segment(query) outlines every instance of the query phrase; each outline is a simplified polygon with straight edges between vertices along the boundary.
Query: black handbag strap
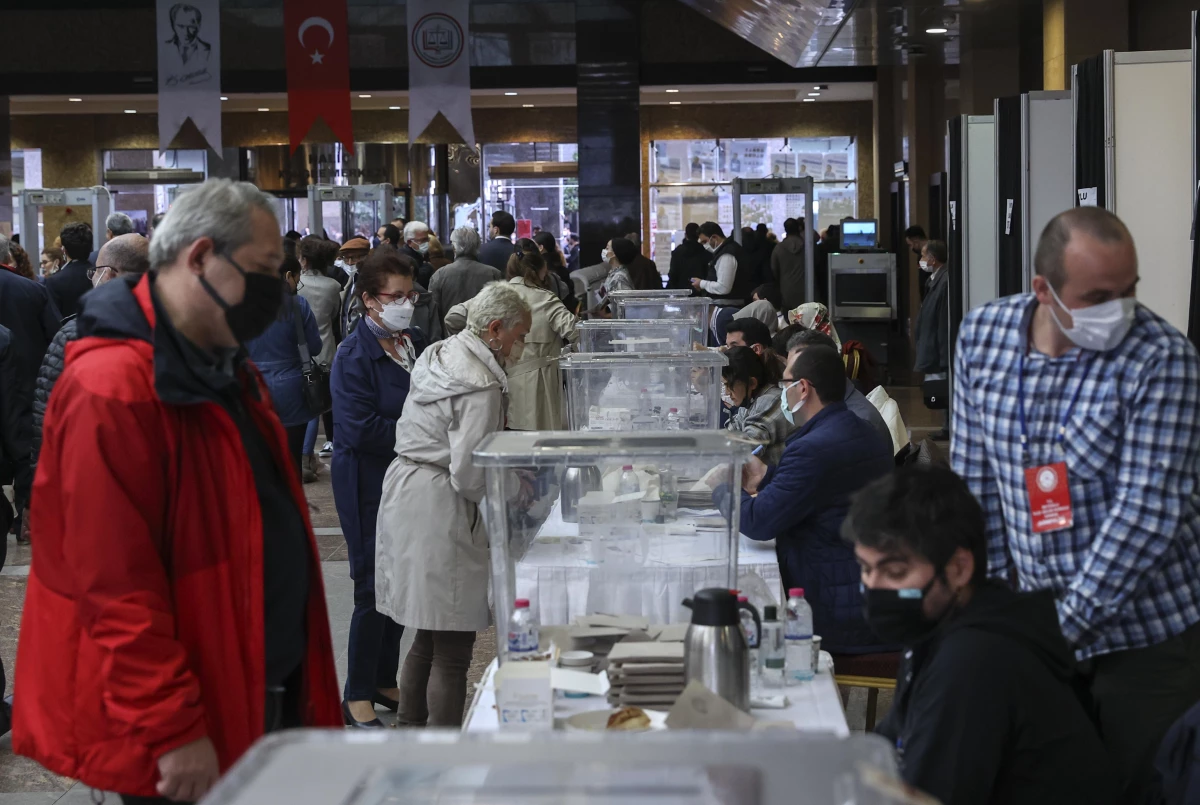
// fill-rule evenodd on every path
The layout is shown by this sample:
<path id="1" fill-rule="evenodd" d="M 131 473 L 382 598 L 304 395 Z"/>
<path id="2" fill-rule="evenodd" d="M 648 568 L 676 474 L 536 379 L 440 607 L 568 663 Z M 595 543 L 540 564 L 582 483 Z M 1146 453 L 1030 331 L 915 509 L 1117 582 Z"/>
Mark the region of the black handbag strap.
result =
<path id="1" fill-rule="evenodd" d="M 306 336 L 304 330 L 302 320 L 302 310 L 298 298 L 293 300 L 293 318 L 298 348 L 302 363 L 302 365 L 306 370 L 312 363 L 312 358 L 307 346 Z"/>

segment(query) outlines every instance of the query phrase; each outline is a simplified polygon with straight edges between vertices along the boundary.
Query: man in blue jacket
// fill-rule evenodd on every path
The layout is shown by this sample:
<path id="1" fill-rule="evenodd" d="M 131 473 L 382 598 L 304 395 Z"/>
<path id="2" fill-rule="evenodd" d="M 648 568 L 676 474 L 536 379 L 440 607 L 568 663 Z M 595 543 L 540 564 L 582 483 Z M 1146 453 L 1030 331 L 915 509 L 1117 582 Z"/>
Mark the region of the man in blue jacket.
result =
<path id="1" fill-rule="evenodd" d="M 847 513 L 851 495 L 872 480 L 894 469 L 891 444 L 844 405 L 845 378 L 842 360 L 835 350 L 817 346 L 804 349 L 784 372 L 782 404 L 785 416 L 797 424 L 777 467 L 768 467 L 755 457 L 743 468 L 743 489 L 740 500 L 740 527 L 743 534 L 756 541 L 777 540 L 776 548 L 784 589 L 802 587 L 813 609 L 815 633 L 822 635 L 822 647 L 834 654 L 862 654 L 895 650 L 878 639 L 863 620 L 859 568 L 852 548 L 840 539 L 840 527 Z M 730 497 L 723 486 L 714 493 L 724 513 L 729 513 Z"/>

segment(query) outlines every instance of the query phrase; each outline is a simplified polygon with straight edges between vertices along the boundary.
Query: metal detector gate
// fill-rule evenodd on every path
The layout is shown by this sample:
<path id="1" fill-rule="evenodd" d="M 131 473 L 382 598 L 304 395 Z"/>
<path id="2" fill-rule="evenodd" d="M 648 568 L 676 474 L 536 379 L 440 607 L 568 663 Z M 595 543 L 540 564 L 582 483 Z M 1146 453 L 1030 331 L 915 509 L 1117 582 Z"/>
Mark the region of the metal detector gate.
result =
<path id="1" fill-rule="evenodd" d="M 812 177 L 798 178 L 736 179 L 732 181 L 733 237 L 740 244 L 742 240 L 742 226 L 764 223 L 782 240 L 784 236 L 784 222 L 788 217 L 804 221 L 802 228 L 805 241 L 805 301 L 815 301 L 814 278 L 814 181 Z"/>
<path id="2" fill-rule="evenodd" d="M 380 226 L 388 224 L 395 216 L 393 186 L 387 183 L 368 185 L 308 185 L 309 227 L 312 234 L 320 234 L 325 230 L 323 208 L 326 203 L 340 203 L 341 207 L 342 241 L 358 236 L 364 236 L 370 240 Z M 371 216 L 372 220 L 369 227 L 356 226 L 354 204 L 373 204 Z"/>
<path id="3" fill-rule="evenodd" d="M 39 227 L 39 209 L 43 207 L 90 206 L 92 211 L 93 248 L 99 250 L 105 239 L 106 221 L 111 211 L 112 203 L 110 191 L 101 185 L 85 188 L 49 189 L 26 189 L 19 193 L 21 233 L 26 251 L 35 258 L 44 248 Z"/>

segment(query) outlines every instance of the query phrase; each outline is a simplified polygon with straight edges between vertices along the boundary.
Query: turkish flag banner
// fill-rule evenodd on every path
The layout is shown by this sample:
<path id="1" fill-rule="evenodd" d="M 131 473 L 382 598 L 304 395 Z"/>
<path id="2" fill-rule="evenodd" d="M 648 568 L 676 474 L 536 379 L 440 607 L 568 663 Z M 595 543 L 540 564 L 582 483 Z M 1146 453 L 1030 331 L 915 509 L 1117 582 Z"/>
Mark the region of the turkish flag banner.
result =
<path id="1" fill-rule="evenodd" d="M 318 116 L 323 117 L 334 134 L 349 152 L 353 153 L 353 132 L 350 97 L 348 46 L 347 0 L 284 0 L 284 28 L 286 43 L 290 145 L 293 152 L 308 133 Z"/>

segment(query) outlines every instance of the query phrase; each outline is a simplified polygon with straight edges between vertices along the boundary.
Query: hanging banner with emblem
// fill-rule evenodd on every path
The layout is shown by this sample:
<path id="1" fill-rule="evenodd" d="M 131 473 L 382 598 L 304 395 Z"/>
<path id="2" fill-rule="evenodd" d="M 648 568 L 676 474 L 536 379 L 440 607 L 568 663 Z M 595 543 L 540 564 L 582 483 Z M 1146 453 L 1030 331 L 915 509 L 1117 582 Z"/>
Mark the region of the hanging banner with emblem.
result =
<path id="1" fill-rule="evenodd" d="M 222 149 L 220 83 L 220 33 L 219 0 L 190 0 L 184 3 L 173 0 L 157 0 L 158 112 L 160 150 L 167 150 L 189 117 L 213 150 L 219 155 Z"/>
<path id="2" fill-rule="evenodd" d="M 350 96 L 348 30 L 346 0 L 287 0 L 284 5 L 284 27 L 287 57 L 289 128 L 290 147 L 294 153 L 319 117 L 323 117 L 333 133 L 349 152 L 353 154 L 353 129 Z"/>
<path id="3" fill-rule="evenodd" d="M 468 146 L 475 147 L 471 109 L 469 39 L 469 0 L 407 0 L 407 17 L 409 40 L 409 143 L 415 142 L 440 111 Z"/>

